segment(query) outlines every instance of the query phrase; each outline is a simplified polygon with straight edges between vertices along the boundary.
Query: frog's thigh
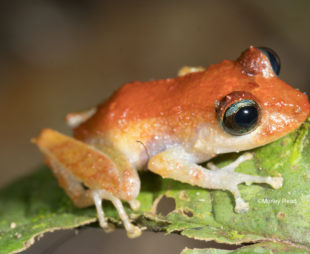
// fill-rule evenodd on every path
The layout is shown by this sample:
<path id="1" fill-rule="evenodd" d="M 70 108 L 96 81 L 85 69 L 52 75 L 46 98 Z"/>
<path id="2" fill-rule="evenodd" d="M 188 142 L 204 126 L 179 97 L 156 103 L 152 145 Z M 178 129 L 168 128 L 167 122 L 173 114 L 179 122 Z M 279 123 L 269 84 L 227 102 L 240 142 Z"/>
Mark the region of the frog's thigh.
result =
<path id="1" fill-rule="evenodd" d="M 248 204 L 242 199 L 238 189 L 238 184 L 245 182 L 248 183 L 267 183 L 271 185 L 275 188 L 281 187 L 282 183 L 282 178 L 278 177 L 267 177 L 255 176 L 234 172 L 234 169 L 243 161 L 250 159 L 250 155 L 246 154 L 241 156 L 234 162 L 223 168 L 214 170 L 208 170 L 194 163 L 191 155 L 187 153 L 180 147 L 175 147 L 158 154 L 151 158 L 148 164 L 148 168 L 152 171 L 164 177 L 171 178 L 183 182 L 209 189 L 216 189 L 229 190 L 234 195 L 236 204 L 235 208 L 236 212 L 244 212 L 248 210 Z M 214 164 L 211 168 L 215 169 Z"/>
<path id="2" fill-rule="evenodd" d="M 104 227 L 107 225 L 105 221 L 102 208 L 97 199 L 110 199 L 118 211 L 130 236 L 134 237 L 140 235 L 140 230 L 132 225 L 130 223 L 120 200 L 124 200 L 129 201 L 131 205 L 136 204 L 132 201 L 139 195 L 140 181 L 137 172 L 121 154 L 114 152 L 110 149 L 106 150 L 111 154 L 104 153 L 84 143 L 49 129 L 45 129 L 35 141 L 46 157 L 61 186 L 65 189 L 69 196 L 77 206 L 86 206 L 95 203 L 97 210 L 101 226 Z M 81 182 L 90 189 L 86 191 L 81 184 Z"/>
<path id="3" fill-rule="evenodd" d="M 112 149 L 107 150 L 108 153 L 100 151 L 91 146 L 88 145 L 75 139 L 64 135 L 50 129 L 44 129 L 35 142 L 46 156 L 49 161 L 56 161 L 62 166 L 63 170 L 71 174 L 80 182 L 81 182 L 90 189 L 102 189 L 123 200 L 130 201 L 138 196 L 140 187 L 140 181 L 136 171 L 126 159 L 126 158 L 119 153 L 112 152 Z M 59 171 L 56 167 L 54 171 Z"/>
<path id="4" fill-rule="evenodd" d="M 47 162 L 51 168 L 58 181 L 60 186 L 64 189 L 66 193 L 77 207 L 85 207 L 89 206 L 93 204 L 93 199 L 90 192 L 84 188 L 80 181 L 77 180 L 70 171 L 69 171 L 60 163 L 55 159 L 50 156 L 47 155 L 46 158 Z"/>

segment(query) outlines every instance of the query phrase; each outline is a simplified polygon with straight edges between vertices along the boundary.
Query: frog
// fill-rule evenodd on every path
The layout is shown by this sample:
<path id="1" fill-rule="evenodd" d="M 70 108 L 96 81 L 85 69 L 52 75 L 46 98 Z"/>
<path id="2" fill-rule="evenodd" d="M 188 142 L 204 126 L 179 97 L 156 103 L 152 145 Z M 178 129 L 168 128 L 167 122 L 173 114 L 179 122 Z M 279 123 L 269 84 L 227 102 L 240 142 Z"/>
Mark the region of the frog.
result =
<path id="1" fill-rule="evenodd" d="M 254 156 L 252 152 L 244 152 L 234 161 L 223 167 L 219 168 L 209 160 L 221 154 L 245 151 L 270 143 L 288 134 L 300 126 L 306 119 L 310 111 L 310 105 L 306 94 L 290 86 L 279 78 L 280 62 L 275 52 L 268 48 L 250 46 L 235 60 L 226 60 L 208 67 L 182 67 L 177 77 L 150 81 L 136 81 L 125 84 L 112 95 L 109 99 L 95 107 L 79 112 L 69 113 L 66 117 L 66 122 L 73 130 L 72 138 L 48 127 L 43 129 L 33 141 L 44 155 L 47 163 L 58 180 L 59 184 L 77 207 L 95 206 L 100 226 L 107 232 L 112 231 L 113 226 L 104 215 L 102 200 L 109 200 L 114 205 L 127 232 L 128 237 L 133 238 L 141 235 L 142 230 L 130 220 L 122 204 L 126 201 L 133 210 L 137 210 L 140 204 L 137 198 L 140 191 L 140 182 L 138 171 L 147 170 L 164 177 L 210 190 L 214 189 L 226 191 L 232 195 L 234 203 L 234 212 L 243 213 L 249 211 L 249 203 L 242 198 L 238 188 L 239 184 L 263 184 L 264 189 L 268 185 L 275 189 L 282 188 L 283 179 L 280 173 L 273 176 L 250 175 L 234 171 L 240 164 Z M 207 161 L 206 168 L 200 164 Z"/>

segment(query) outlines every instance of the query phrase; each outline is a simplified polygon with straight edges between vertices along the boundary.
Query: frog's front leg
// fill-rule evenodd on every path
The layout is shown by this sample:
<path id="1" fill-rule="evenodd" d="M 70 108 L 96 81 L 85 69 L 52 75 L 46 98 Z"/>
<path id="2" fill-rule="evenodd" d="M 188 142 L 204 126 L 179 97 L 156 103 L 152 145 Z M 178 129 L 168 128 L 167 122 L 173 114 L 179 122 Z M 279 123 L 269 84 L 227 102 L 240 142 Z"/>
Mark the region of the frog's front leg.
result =
<path id="1" fill-rule="evenodd" d="M 209 164 L 213 170 L 209 170 L 198 165 L 194 161 L 194 156 L 188 153 L 181 147 L 175 147 L 155 155 L 149 160 L 148 167 L 150 170 L 164 177 L 171 178 L 183 182 L 209 189 L 214 189 L 229 190 L 235 196 L 235 211 L 239 213 L 248 211 L 249 205 L 242 199 L 238 188 L 238 184 L 243 183 L 249 184 L 254 183 L 266 183 L 270 185 L 274 188 L 281 188 L 283 179 L 280 177 L 268 177 L 256 176 L 235 172 L 234 171 L 238 166 L 241 163 L 246 160 L 251 159 L 251 155 L 247 154 L 241 155 L 238 159 L 227 166 L 219 169 L 212 164 Z"/>

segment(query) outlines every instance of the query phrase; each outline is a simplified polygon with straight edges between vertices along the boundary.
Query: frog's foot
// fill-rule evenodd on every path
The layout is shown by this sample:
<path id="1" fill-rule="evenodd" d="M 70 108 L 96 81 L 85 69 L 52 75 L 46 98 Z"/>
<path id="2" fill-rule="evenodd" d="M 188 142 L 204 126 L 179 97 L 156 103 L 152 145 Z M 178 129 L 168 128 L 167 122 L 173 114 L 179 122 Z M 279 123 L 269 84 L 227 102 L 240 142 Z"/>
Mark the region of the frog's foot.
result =
<path id="1" fill-rule="evenodd" d="M 117 198 L 110 193 L 104 190 L 99 189 L 101 190 L 94 190 L 92 191 L 92 195 L 97 211 L 98 219 L 101 227 L 107 232 L 111 231 L 111 229 L 113 230 L 108 224 L 104 216 L 104 213 L 102 207 L 102 199 L 110 200 L 113 204 L 117 210 L 125 228 L 127 232 L 127 236 L 130 238 L 140 237 L 141 233 L 141 229 L 131 224 L 122 204 L 121 200 Z"/>
<path id="2" fill-rule="evenodd" d="M 234 172 L 235 169 L 243 162 L 247 160 L 253 159 L 253 155 L 250 153 L 245 153 L 237 158 L 235 161 L 224 167 L 219 169 L 214 165 L 211 164 L 211 169 L 218 169 L 220 173 L 226 174 L 224 173 L 226 172 L 228 173 L 233 172 L 235 176 L 237 184 L 244 183 L 246 183 L 246 185 L 250 185 L 253 183 L 265 183 L 270 185 L 274 188 L 277 189 L 282 187 L 283 182 L 283 178 L 281 177 L 274 177 L 266 176 L 268 177 L 258 176 L 248 175 L 246 174 Z"/>
<path id="3" fill-rule="evenodd" d="M 226 187 L 227 190 L 231 191 L 234 196 L 236 205 L 235 206 L 235 211 L 238 213 L 248 212 L 249 208 L 249 204 L 244 201 L 241 197 L 240 193 L 237 186 L 241 183 L 246 183 L 247 186 L 253 183 L 266 183 L 270 185 L 274 188 L 277 189 L 281 187 L 283 183 L 283 177 L 266 177 L 249 175 L 235 172 L 233 171 L 243 162 L 252 159 L 253 157 L 251 153 L 245 153 L 237 158 L 235 161 L 226 166 L 222 168 L 217 168 L 213 163 L 208 163 L 207 165 L 211 170 L 215 170 L 221 178 L 229 181 L 225 181 Z"/>
<path id="4" fill-rule="evenodd" d="M 208 170 L 196 164 L 192 159 L 193 157 L 189 154 L 181 147 L 174 147 L 156 155 L 149 160 L 148 167 L 150 170 L 164 177 L 171 178 L 176 180 L 205 188 L 214 189 L 229 190 L 234 195 L 235 201 L 235 211 L 239 213 L 249 211 L 249 204 L 244 201 L 241 196 L 237 186 L 241 183 L 249 184 L 254 183 L 266 183 L 275 188 L 281 188 L 283 180 L 281 177 L 268 177 L 249 175 L 233 171 L 239 166 L 239 164 L 252 158 L 251 153 L 246 153 L 240 156 L 237 160 L 222 168 L 217 168 L 214 164 L 210 163 L 208 165 L 211 170 Z"/>

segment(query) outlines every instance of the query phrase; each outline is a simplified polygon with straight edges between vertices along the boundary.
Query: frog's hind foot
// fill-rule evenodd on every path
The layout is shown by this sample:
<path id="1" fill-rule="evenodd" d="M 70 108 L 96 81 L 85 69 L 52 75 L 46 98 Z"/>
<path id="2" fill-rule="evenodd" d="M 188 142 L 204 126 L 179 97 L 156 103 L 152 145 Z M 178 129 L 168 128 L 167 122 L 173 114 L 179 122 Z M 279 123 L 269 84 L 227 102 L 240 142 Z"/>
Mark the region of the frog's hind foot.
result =
<path id="1" fill-rule="evenodd" d="M 135 238 L 140 236 L 142 232 L 141 233 L 141 229 L 131 224 L 122 204 L 121 200 L 117 198 L 110 193 L 104 190 L 100 189 L 101 190 L 93 190 L 92 193 L 92 197 L 96 207 L 99 223 L 102 228 L 107 232 L 109 232 L 113 230 L 106 220 L 104 216 L 104 213 L 102 207 L 102 199 L 110 200 L 113 204 L 117 210 L 125 228 L 127 232 L 127 236 L 130 238 Z"/>

